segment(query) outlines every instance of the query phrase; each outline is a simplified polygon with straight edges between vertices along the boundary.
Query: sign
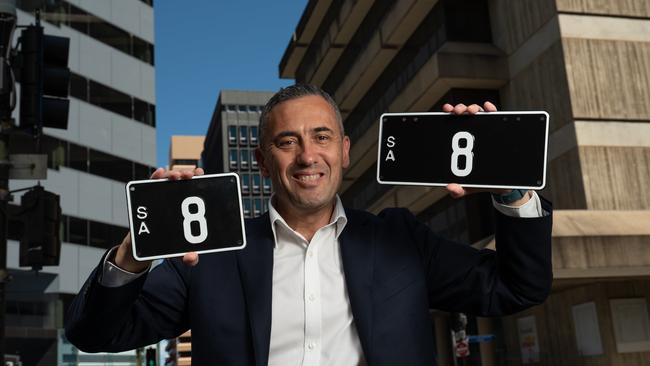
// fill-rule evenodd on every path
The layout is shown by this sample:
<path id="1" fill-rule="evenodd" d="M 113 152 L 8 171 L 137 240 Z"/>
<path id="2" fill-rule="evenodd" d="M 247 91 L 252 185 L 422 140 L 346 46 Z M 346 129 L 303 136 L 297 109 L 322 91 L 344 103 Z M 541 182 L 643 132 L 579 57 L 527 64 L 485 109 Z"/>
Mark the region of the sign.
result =
<path id="1" fill-rule="evenodd" d="M 469 357 L 470 353 L 469 347 L 469 343 L 467 337 L 455 341 L 455 351 L 456 357 L 460 358 Z"/>
<path id="2" fill-rule="evenodd" d="M 487 334 L 485 335 L 469 335 L 468 338 L 469 343 L 477 343 L 490 342 L 496 339 L 495 335 L 491 334 Z"/>
<path id="3" fill-rule="evenodd" d="M 180 256 L 188 252 L 206 253 L 239 249 L 245 247 L 245 234 L 239 178 L 235 173 L 194 176 L 192 179 L 172 181 L 166 179 L 137 181 L 129 182 L 126 187 L 128 208 L 133 254 L 137 260 L 150 260 L 169 257 Z"/>
<path id="4" fill-rule="evenodd" d="M 533 112 L 492 112 L 473 115 L 454 115 L 447 113 L 390 113 L 381 115 L 378 149 L 377 179 L 380 184 L 444 186 L 450 183 L 458 183 L 466 187 L 500 188 L 507 189 L 541 189 L 545 186 L 549 115 L 545 111 Z"/>
<path id="5" fill-rule="evenodd" d="M 517 319 L 518 331 L 521 355 L 523 364 L 527 364 L 539 362 L 539 346 L 535 319 L 534 315 Z"/>

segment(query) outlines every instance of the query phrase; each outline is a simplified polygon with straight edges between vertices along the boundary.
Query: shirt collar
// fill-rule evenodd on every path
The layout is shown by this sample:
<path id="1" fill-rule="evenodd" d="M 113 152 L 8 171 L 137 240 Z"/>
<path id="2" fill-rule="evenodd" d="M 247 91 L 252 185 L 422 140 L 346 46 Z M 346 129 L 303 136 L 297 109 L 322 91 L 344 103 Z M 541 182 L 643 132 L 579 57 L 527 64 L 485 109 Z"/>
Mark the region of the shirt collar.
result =
<path id="1" fill-rule="evenodd" d="M 340 234 L 341 234 L 347 223 L 347 217 L 343 206 L 339 196 L 335 196 L 336 201 L 334 210 L 328 226 L 336 222 L 336 231 L 335 236 L 337 240 Z M 274 238 L 274 244 L 277 248 L 277 243 L 276 224 L 281 225 L 291 231 L 293 231 L 275 208 L 273 205 L 273 200 L 275 193 L 270 197 L 268 206 L 269 208 L 269 216 Z"/>

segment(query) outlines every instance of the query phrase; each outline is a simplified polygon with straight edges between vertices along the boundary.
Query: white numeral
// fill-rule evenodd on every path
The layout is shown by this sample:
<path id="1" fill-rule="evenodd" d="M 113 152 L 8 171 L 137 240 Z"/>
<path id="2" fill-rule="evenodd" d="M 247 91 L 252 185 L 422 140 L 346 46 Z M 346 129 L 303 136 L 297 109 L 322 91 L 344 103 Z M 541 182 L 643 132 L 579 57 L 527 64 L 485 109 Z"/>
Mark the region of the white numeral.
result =
<path id="1" fill-rule="evenodd" d="M 197 244 L 206 240 L 208 233 L 207 226 L 207 222 L 205 218 L 205 206 L 204 201 L 199 197 L 191 196 L 184 199 L 181 204 L 181 210 L 184 218 L 183 223 L 184 236 L 187 241 L 192 244 Z M 199 234 L 195 236 L 192 234 L 191 225 L 192 221 L 197 221 L 199 224 Z M 193 204 L 197 207 L 197 213 L 190 213 L 189 206 Z"/>
<path id="2" fill-rule="evenodd" d="M 471 173 L 473 165 L 473 153 L 472 151 L 474 143 L 474 136 L 465 131 L 460 131 L 455 134 L 452 139 L 452 146 L 453 152 L 451 158 L 451 170 L 453 174 L 459 177 L 465 177 Z M 458 167 L 458 159 L 460 155 L 465 156 L 465 167 L 462 169 Z M 459 145 L 461 139 L 466 140 L 466 146 L 461 148 Z"/>

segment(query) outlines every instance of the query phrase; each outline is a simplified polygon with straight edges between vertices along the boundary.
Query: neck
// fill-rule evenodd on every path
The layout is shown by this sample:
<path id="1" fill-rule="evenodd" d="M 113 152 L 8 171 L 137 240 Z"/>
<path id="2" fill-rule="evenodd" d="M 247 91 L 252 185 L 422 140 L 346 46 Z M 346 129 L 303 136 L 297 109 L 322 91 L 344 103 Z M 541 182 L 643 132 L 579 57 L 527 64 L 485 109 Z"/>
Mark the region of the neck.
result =
<path id="1" fill-rule="evenodd" d="M 307 241 L 311 241 L 315 233 L 321 228 L 329 224 L 331 218 L 336 204 L 336 199 L 333 199 L 332 202 L 321 207 L 313 209 L 302 209 L 294 207 L 290 208 L 278 200 L 275 200 L 277 204 L 277 210 L 288 225 L 290 227 L 295 231 L 301 234 Z"/>

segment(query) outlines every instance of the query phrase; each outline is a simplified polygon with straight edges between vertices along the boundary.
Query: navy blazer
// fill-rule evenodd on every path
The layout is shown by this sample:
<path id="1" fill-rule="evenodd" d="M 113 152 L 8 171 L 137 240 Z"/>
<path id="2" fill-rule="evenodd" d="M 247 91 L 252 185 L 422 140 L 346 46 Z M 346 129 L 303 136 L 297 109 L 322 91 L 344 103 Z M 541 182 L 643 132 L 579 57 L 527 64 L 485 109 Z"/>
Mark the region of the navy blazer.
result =
<path id="1" fill-rule="evenodd" d="M 440 238 L 405 209 L 387 209 L 377 216 L 365 212 L 346 209 L 348 222 L 340 238 L 342 260 L 351 307 L 367 365 L 435 365 L 435 346 L 429 309 L 469 313 L 482 316 L 496 316 L 513 313 L 544 301 L 550 290 L 552 280 L 551 257 L 551 216 L 536 218 L 514 218 L 496 213 L 496 239 L 498 251 L 478 250 Z M 117 288 L 108 288 L 99 283 L 100 267 L 96 268 L 69 308 L 66 330 L 66 337 L 80 349 L 87 352 L 117 352 L 154 343 L 162 339 L 174 338 L 187 330 L 192 329 L 192 360 L 194 365 L 264 365 L 268 363 L 271 324 L 273 250 L 274 246 L 269 217 L 265 215 L 246 221 L 247 245 L 244 250 L 203 255 L 196 267 L 184 266 L 179 258 L 167 260 L 133 282 Z M 550 206 L 544 202 L 545 209 L 550 212 Z"/>

